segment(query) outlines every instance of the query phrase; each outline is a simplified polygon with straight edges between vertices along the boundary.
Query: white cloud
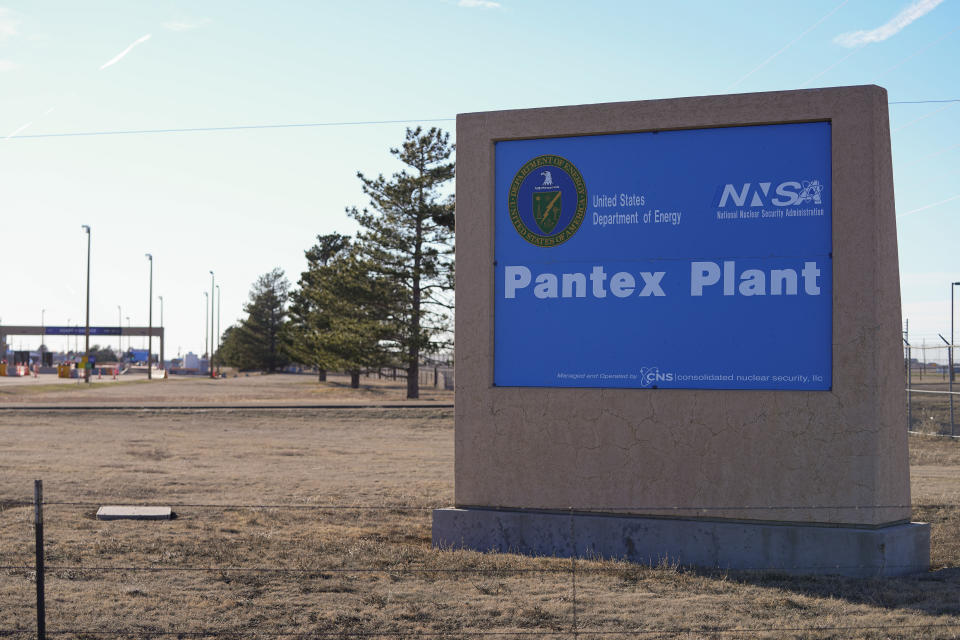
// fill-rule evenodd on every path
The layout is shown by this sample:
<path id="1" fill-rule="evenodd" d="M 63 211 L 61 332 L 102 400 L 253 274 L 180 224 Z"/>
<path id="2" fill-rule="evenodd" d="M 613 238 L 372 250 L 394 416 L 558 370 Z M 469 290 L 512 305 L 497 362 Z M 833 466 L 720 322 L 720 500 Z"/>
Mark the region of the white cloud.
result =
<path id="1" fill-rule="evenodd" d="M 151 34 L 146 34 L 135 41 L 115 57 L 103 64 L 100 68 L 101 71 L 115 64 L 121 60 L 136 46 L 148 40 L 151 36 Z"/>
<path id="2" fill-rule="evenodd" d="M 191 22 L 185 21 L 171 21 L 163 23 L 163 27 L 169 30 L 179 32 L 187 31 L 199 28 L 210 22 L 209 18 L 203 18 L 203 19 Z"/>
<path id="3" fill-rule="evenodd" d="M 0 38 L 3 38 L 16 35 L 18 33 L 17 28 L 18 21 L 13 18 L 9 9 L 4 8 L 0 8 Z"/>
<path id="4" fill-rule="evenodd" d="M 491 9 L 500 8 L 501 6 L 500 2 L 489 0 L 459 0 L 458 6 L 469 8 L 482 8 Z"/>
<path id="5" fill-rule="evenodd" d="M 848 48 L 853 48 L 876 42 L 881 42 L 895 35 L 916 20 L 930 12 L 943 2 L 943 0 L 915 0 L 886 23 L 872 30 L 861 30 L 840 34 L 833 39 L 835 43 Z"/>
<path id="6" fill-rule="evenodd" d="M 0 59 L 0 73 L 12 70 L 18 67 L 18 65 L 12 61 Z"/>

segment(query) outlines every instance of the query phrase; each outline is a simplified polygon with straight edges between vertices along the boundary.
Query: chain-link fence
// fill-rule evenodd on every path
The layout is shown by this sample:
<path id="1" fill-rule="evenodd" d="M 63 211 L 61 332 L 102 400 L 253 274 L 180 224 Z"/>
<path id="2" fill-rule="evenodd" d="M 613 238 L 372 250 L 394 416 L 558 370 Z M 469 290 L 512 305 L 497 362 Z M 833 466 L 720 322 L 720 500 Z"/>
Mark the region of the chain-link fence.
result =
<path id="1" fill-rule="evenodd" d="M 954 361 L 949 344 L 931 345 L 924 343 L 911 344 L 904 340 L 904 370 L 907 383 L 906 394 L 908 431 L 937 435 L 960 436 L 960 401 L 957 397 L 960 393 L 960 388 L 957 384 L 955 363 L 953 379 L 950 374 L 951 365 Z"/>

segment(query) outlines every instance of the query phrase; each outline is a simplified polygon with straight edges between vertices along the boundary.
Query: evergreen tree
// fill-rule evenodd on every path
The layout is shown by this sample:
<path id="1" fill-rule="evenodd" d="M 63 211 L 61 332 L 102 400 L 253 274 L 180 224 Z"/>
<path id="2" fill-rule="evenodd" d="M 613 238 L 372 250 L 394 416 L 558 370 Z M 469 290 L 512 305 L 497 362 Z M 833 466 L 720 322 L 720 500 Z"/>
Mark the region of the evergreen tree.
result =
<path id="1" fill-rule="evenodd" d="M 442 195 L 442 187 L 454 177 L 454 163 L 450 160 L 454 147 L 449 142 L 449 134 L 434 127 L 425 132 L 420 127 L 407 130 L 403 146 L 389 151 L 407 167 L 387 179 L 382 174 L 373 180 L 358 172 L 364 193 L 370 198 L 370 209 L 347 209 L 362 227 L 359 237 L 360 253 L 376 274 L 392 284 L 397 312 L 393 314 L 394 331 L 389 341 L 407 372 L 407 398 L 419 398 L 419 361 L 422 356 L 443 346 L 442 337 L 449 334 L 449 313 L 453 309 L 448 294 L 453 288 L 453 197 Z"/>
<path id="2" fill-rule="evenodd" d="M 250 290 L 250 301 L 243 307 L 248 316 L 237 325 L 229 327 L 224 333 L 220 356 L 224 364 L 243 369 L 257 369 L 273 372 L 281 368 L 289 362 L 283 329 L 286 319 L 290 285 L 281 269 L 277 268 L 259 277 Z"/>
<path id="3" fill-rule="evenodd" d="M 393 333 L 391 321 L 393 293 L 389 282 L 377 275 L 350 244 L 350 239 L 337 233 L 318 237 L 318 243 L 306 251 L 308 270 L 302 273 L 298 288 L 291 296 L 290 320 L 287 333 L 293 354 L 303 362 L 314 364 L 320 369 L 320 381 L 325 380 L 327 369 L 341 369 L 351 373 L 351 387 L 358 388 L 360 372 L 366 368 L 381 366 L 384 360 L 383 342 Z"/>

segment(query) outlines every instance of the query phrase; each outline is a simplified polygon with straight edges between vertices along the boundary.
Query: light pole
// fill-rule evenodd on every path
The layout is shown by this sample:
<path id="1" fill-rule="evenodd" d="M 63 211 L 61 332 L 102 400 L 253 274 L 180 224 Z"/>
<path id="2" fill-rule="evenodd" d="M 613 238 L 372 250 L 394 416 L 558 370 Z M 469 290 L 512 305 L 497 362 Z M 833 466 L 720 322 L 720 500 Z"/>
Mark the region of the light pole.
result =
<path id="1" fill-rule="evenodd" d="M 122 359 L 122 313 L 121 306 L 117 304 L 118 314 L 118 349 L 117 356 L 118 366 Z"/>
<path id="2" fill-rule="evenodd" d="M 221 296 L 220 285 L 216 285 L 217 299 L 216 331 L 216 348 L 217 354 L 219 350 L 221 336 L 220 331 L 220 302 Z"/>
<path id="3" fill-rule="evenodd" d="M 91 229 L 89 225 L 81 225 L 87 234 L 88 246 L 87 276 L 86 287 L 86 317 L 85 340 L 85 355 L 86 359 L 84 377 L 86 383 L 90 384 L 90 374 L 91 370 L 90 366 L 89 357 L 90 317 L 90 282 L 91 242 Z"/>
<path id="4" fill-rule="evenodd" d="M 41 361 L 43 360 L 43 356 L 45 339 L 45 309 L 42 309 L 41 312 L 41 346 L 40 344 Z"/>
<path id="5" fill-rule="evenodd" d="M 70 347 L 69 332 L 66 339 L 66 350 L 68 354 L 70 351 Z M 71 326 L 71 323 L 72 319 L 68 317 L 67 326 Z"/>
<path id="6" fill-rule="evenodd" d="M 210 327 L 211 339 L 210 344 L 211 348 L 210 359 L 210 376 L 212 380 L 216 377 L 213 366 L 213 351 L 212 347 L 215 342 L 214 334 L 214 316 L 213 311 L 215 280 L 214 271 L 210 270 L 211 279 L 210 304 Z"/>
<path id="7" fill-rule="evenodd" d="M 209 293 L 204 290 L 203 294 L 205 297 L 205 347 L 204 354 L 209 358 L 210 353 L 209 350 Z"/>
<path id="8" fill-rule="evenodd" d="M 128 332 L 128 350 L 132 350 L 131 341 L 131 337 L 129 331 Z M 128 329 L 129 329 L 131 325 L 129 316 L 125 316 L 125 318 L 127 322 Z"/>
<path id="9" fill-rule="evenodd" d="M 149 291 L 148 322 L 148 359 L 147 363 L 148 367 L 148 380 L 152 379 L 152 304 L 153 300 L 152 289 L 152 273 L 153 259 L 152 254 L 146 253 L 145 255 L 148 259 L 150 264 Z"/>
<path id="10" fill-rule="evenodd" d="M 949 380 L 950 404 L 951 436 L 954 436 L 954 398 L 952 394 L 953 390 L 954 374 L 954 288 L 960 284 L 960 282 L 951 282 L 951 327 L 949 351 Z"/>
<path id="11" fill-rule="evenodd" d="M 160 353 L 161 357 L 160 362 L 160 369 L 165 371 L 165 364 L 163 359 L 164 351 L 164 343 L 165 336 L 161 335 L 161 345 Z M 160 322 L 161 334 L 163 333 L 164 322 L 163 321 L 163 296 L 157 296 L 160 303 Z"/>

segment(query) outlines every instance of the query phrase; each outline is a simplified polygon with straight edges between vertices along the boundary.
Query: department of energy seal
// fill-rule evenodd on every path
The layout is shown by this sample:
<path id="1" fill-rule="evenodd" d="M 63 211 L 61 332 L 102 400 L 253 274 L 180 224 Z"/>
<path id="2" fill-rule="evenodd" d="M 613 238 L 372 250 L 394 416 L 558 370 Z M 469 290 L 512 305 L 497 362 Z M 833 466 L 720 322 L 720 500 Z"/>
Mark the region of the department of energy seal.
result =
<path id="1" fill-rule="evenodd" d="M 569 161 L 557 155 L 543 155 L 532 159 L 523 165 L 512 181 L 508 195 L 508 208 L 511 221 L 519 234 L 529 243 L 542 247 L 554 247 L 566 241 L 576 233 L 584 219 L 587 205 L 587 192 L 584 180 L 577 168 Z"/>

